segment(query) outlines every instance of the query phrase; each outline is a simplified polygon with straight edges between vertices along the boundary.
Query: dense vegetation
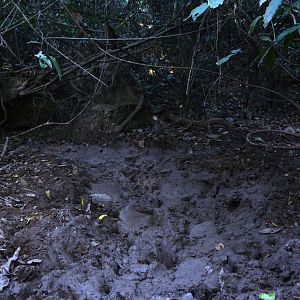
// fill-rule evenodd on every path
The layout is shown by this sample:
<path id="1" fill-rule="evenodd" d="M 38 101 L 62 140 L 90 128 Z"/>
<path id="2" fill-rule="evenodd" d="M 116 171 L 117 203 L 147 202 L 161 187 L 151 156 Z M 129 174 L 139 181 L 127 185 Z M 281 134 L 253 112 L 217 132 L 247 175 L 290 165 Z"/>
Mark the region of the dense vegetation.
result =
<path id="1" fill-rule="evenodd" d="M 222 4 L 215 8 L 199 12 L 199 7 L 204 4 L 198 1 L 159 1 L 155 0 L 135 1 L 24 1 L 19 2 L 4 0 L 0 14 L 0 33 L 1 41 L 0 64 L 1 73 L 0 78 L 2 117 L 7 120 L 6 106 L 10 100 L 23 99 L 38 102 L 47 101 L 55 105 L 55 114 L 49 119 L 59 121 L 68 121 L 86 106 L 88 99 L 103 92 L 103 87 L 110 86 L 114 79 L 115 73 L 111 71 L 111 66 L 122 65 L 125 73 L 133 75 L 139 86 L 150 102 L 181 114 L 181 116 L 193 118 L 204 118 L 222 110 L 229 105 L 229 111 L 233 107 L 246 117 L 257 115 L 260 108 L 277 108 L 287 104 L 299 108 L 296 89 L 299 79 L 299 1 L 260 1 L 261 7 L 257 0 L 249 1 L 210 1 Z M 262 17 L 273 3 L 275 7 L 268 23 Z"/>

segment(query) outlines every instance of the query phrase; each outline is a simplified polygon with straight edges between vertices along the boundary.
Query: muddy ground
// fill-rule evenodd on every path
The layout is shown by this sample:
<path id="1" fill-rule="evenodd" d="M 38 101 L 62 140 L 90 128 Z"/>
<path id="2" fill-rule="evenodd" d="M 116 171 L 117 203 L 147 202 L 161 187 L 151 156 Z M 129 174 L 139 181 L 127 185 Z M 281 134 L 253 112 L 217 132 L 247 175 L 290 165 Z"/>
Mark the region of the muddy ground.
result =
<path id="1" fill-rule="evenodd" d="M 299 152 L 256 148 L 246 144 L 244 134 L 233 135 L 219 130 L 211 135 L 207 131 L 182 133 L 178 136 L 167 134 L 148 135 L 143 132 L 127 135 L 108 145 L 76 145 L 64 142 L 55 144 L 27 141 L 15 146 L 10 145 L 4 158 L 0 163 L 0 252 L 2 265 L 19 249 L 18 257 L 12 264 L 8 272 L 0 277 L 8 284 L 0 294 L 0 299 L 138 299 L 164 300 L 171 299 L 189 300 L 228 299 L 257 299 L 260 292 L 276 292 L 276 299 L 299 299 L 300 295 L 300 229 L 299 225 L 300 207 L 300 167 Z"/>

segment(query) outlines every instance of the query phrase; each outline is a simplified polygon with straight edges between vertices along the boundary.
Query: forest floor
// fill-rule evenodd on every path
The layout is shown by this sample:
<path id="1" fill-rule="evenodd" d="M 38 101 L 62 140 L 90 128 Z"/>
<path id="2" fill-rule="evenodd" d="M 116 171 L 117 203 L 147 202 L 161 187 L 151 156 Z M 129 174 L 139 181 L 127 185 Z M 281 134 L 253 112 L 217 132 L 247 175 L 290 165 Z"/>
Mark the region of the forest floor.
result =
<path id="1" fill-rule="evenodd" d="M 0 299 L 142 299 L 160 300 L 175 299 L 185 300 L 234 299 L 259 299 L 259 293 L 275 292 L 276 299 L 300 299 L 300 166 L 299 151 L 287 151 L 253 147 L 245 143 L 245 133 L 233 134 L 219 129 L 212 132 L 207 131 L 148 134 L 142 131 L 126 135 L 108 145 L 77 145 L 65 142 L 53 143 L 27 141 L 15 146 L 9 145 L 0 165 L 0 261 L 1 265 L 0 284 Z M 9 267 L 3 268 L 5 262 L 11 263 Z"/>

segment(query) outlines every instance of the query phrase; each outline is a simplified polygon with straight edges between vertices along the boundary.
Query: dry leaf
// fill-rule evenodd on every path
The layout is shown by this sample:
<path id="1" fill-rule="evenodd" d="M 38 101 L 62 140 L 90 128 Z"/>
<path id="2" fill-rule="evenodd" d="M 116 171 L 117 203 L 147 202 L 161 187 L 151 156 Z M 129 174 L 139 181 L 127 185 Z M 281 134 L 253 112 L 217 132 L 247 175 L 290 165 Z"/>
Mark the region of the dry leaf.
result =
<path id="1" fill-rule="evenodd" d="M 223 243 L 219 243 L 215 246 L 215 250 L 220 251 L 224 249 L 225 247 Z"/>
<path id="2" fill-rule="evenodd" d="M 46 197 L 50 200 L 51 200 L 51 194 L 50 190 L 46 190 L 45 195 L 46 193 Z"/>
<path id="3" fill-rule="evenodd" d="M 102 221 L 107 217 L 109 216 L 107 214 L 103 214 L 101 215 L 97 218 L 101 221 Z"/>

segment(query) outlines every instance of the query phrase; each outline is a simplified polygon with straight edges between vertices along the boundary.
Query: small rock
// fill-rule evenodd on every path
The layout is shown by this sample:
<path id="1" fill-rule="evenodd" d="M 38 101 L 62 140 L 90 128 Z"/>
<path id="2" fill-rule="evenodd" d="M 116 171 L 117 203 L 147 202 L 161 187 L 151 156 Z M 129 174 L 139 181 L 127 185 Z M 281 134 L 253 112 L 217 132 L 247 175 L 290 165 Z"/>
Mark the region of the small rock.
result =
<path id="1" fill-rule="evenodd" d="M 296 132 L 295 128 L 291 127 L 293 126 L 289 126 L 287 127 L 283 130 L 283 131 L 287 133 L 296 134 Z"/>
<path id="2" fill-rule="evenodd" d="M 35 193 L 27 193 L 24 195 L 31 198 L 35 198 L 36 197 Z"/>
<path id="3" fill-rule="evenodd" d="M 100 205 L 107 204 L 111 202 L 112 201 L 112 197 L 106 194 L 90 194 L 91 199 L 93 203 Z"/>
<path id="4" fill-rule="evenodd" d="M 185 293 L 187 294 L 183 295 L 182 300 L 195 300 L 195 299 L 191 293 Z"/>
<path id="5" fill-rule="evenodd" d="M 23 187 L 27 187 L 28 185 L 27 181 L 24 179 L 22 178 L 19 180 L 19 184 Z"/>
<path id="6" fill-rule="evenodd" d="M 208 133 L 207 138 L 212 140 L 219 141 L 219 139 L 220 135 L 216 134 L 209 134 Z"/>
<path id="7" fill-rule="evenodd" d="M 267 228 L 260 230 L 260 234 L 274 234 L 279 232 L 282 231 L 283 228 L 279 227 L 269 227 L 271 228 Z"/>
<path id="8" fill-rule="evenodd" d="M 163 175 L 167 174 L 171 172 L 171 170 L 165 169 L 163 170 L 162 170 L 159 172 Z"/>

